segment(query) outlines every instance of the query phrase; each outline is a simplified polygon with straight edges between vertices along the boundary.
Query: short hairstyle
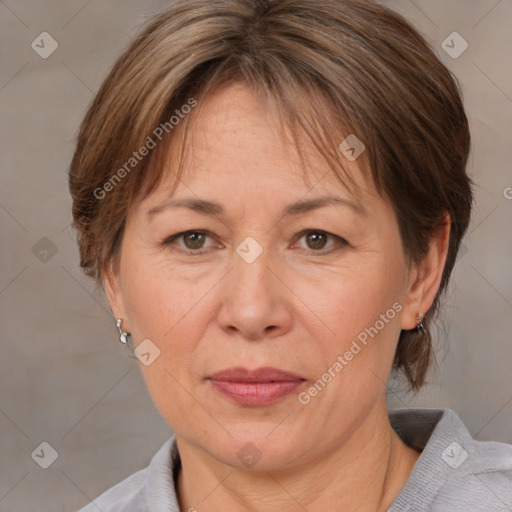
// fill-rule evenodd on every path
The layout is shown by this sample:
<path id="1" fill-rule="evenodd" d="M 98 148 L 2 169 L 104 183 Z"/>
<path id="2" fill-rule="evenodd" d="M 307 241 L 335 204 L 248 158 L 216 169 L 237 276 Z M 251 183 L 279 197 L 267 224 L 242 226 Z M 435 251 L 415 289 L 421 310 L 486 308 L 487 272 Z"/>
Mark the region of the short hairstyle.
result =
<path id="1" fill-rule="evenodd" d="M 301 137 L 313 144 L 343 184 L 355 186 L 344 166 L 345 156 L 338 146 L 351 133 L 364 142 L 365 150 L 358 161 L 381 196 L 391 204 L 397 217 L 404 253 L 410 266 L 419 263 L 427 253 L 430 240 L 448 214 L 451 222 L 449 249 L 439 291 L 425 318 L 423 332 L 401 330 L 392 369 L 402 371 L 414 392 L 422 386 L 434 354 L 429 327 L 439 307 L 439 300 L 448 283 L 462 238 L 468 226 L 472 202 L 472 183 L 465 171 L 471 139 L 458 83 L 421 35 L 400 15 L 388 8 L 369 0 L 175 0 L 164 11 L 150 20 L 114 65 L 91 104 L 82 123 L 69 172 L 74 226 L 77 230 L 81 268 L 100 285 L 110 264 L 115 266 L 129 208 L 152 192 L 169 171 L 165 164 L 173 140 L 180 135 L 186 148 L 187 129 L 208 94 L 229 83 L 243 82 L 278 110 L 280 120 L 289 128 L 302 162 Z M 183 148 L 178 170 L 172 169 L 178 183 L 182 168 Z"/>

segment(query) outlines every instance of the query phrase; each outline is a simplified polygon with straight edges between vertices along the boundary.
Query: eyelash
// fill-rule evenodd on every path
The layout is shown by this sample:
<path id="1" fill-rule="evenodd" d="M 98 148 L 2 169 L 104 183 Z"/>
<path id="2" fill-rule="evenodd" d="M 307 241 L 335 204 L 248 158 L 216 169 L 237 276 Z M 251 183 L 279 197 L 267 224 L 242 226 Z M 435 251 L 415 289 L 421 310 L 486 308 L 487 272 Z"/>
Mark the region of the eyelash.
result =
<path id="1" fill-rule="evenodd" d="M 307 254 L 316 256 L 321 255 L 326 255 L 341 249 L 345 247 L 349 247 L 350 245 L 346 240 L 338 236 L 321 230 L 311 229 L 301 231 L 296 237 L 295 240 L 299 240 L 307 234 L 313 233 L 325 235 L 329 238 L 335 239 L 339 246 L 337 247 L 325 250 L 324 249 L 314 250 L 305 250 Z M 190 230 L 182 232 L 170 236 L 163 240 L 159 245 L 160 248 L 168 248 L 172 245 L 174 241 L 189 234 L 199 234 L 208 236 L 214 238 L 211 232 L 207 230 Z M 173 247 L 172 249 L 177 250 L 188 256 L 198 256 L 203 254 L 209 250 L 207 249 L 203 249 L 193 250 Z"/>

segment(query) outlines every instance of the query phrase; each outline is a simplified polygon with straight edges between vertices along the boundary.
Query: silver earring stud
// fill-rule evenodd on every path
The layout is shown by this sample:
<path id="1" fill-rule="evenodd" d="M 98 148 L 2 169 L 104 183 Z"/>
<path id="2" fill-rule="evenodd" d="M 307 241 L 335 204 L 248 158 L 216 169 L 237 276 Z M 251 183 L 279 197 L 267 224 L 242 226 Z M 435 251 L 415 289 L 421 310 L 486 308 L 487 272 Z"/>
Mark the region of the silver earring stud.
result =
<path id="1" fill-rule="evenodd" d="M 423 314 L 420 312 L 419 314 L 418 312 L 417 321 L 416 330 L 419 335 L 420 333 L 420 335 L 424 333 L 424 326 L 423 322 L 424 318 Z"/>
<path id="2" fill-rule="evenodd" d="M 127 338 L 129 335 L 129 333 L 122 330 L 122 319 L 117 319 L 116 322 L 117 327 L 119 331 L 119 334 L 120 342 L 124 344 L 127 344 Z"/>

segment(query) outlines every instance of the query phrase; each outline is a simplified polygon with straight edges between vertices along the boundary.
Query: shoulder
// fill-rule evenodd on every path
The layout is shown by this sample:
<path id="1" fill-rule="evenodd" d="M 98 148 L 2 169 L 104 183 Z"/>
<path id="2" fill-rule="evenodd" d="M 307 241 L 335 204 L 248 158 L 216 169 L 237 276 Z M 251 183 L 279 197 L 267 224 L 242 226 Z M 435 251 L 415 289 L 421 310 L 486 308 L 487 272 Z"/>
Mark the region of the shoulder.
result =
<path id="1" fill-rule="evenodd" d="M 456 413 L 449 409 L 438 410 L 430 409 L 414 409 L 390 412 L 390 419 L 394 428 L 406 443 L 423 451 L 409 479 L 389 511 L 396 512 L 410 510 L 430 512 L 510 512 L 512 508 L 512 445 L 496 442 L 479 441 L 474 439 Z"/>
<path id="2" fill-rule="evenodd" d="M 103 512 L 127 512 L 131 511 L 146 512 L 144 485 L 146 479 L 148 467 L 133 474 L 109 489 L 77 512 L 98 512 L 99 509 Z"/>
<path id="3" fill-rule="evenodd" d="M 161 509 L 170 512 L 179 512 L 173 481 L 173 471 L 179 458 L 174 436 L 164 444 L 153 457 L 149 465 L 133 474 L 109 489 L 82 508 L 78 512 L 118 512 L 149 512 L 155 509 L 156 504 L 161 504 Z"/>

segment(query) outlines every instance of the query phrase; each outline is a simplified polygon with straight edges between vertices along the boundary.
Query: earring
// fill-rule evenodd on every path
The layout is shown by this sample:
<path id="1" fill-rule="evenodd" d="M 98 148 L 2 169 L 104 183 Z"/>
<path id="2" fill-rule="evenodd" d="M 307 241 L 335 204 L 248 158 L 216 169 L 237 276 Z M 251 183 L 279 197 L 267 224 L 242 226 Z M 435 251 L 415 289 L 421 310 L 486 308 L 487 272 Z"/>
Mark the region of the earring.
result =
<path id="1" fill-rule="evenodd" d="M 424 326 L 423 322 L 424 318 L 423 314 L 420 312 L 419 312 L 417 317 L 417 321 L 416 330 L 418 334 L 422 335 L 424 332 Z"/>
<path id="2" fill-rule="evenodd" d="M 117 327 L 119 331 L 120 342 L 124 344 L 127 344 L 127 338 L 129 335 L 129 333 L 122 330 L 122 319 L 117 319 L 116 322 Z"/>
<path id="3" fill-rule="evenodd" d="M 126 347 L 127 353 L 128 356 L 133 359 L 139 359 L 135 355 L 135 349 L 132 342 L 128 339 L 131 335 L 130 333 L 126 332 L 122 329 L 122 325 L 123 319 L 116 319 L 116 325 L 119 331 L 119 339 L 122 344 Z"/>

